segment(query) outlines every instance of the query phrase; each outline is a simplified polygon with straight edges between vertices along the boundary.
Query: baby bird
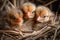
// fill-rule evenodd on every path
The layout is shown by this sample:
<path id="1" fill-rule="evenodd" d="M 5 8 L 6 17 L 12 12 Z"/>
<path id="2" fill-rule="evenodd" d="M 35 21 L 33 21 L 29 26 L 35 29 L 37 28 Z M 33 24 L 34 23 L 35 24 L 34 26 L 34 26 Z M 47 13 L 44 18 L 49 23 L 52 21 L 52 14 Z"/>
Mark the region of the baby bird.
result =
<path id="1" fill-rule="evenodd" d="M 35 11 L 36 15 L 36 18 L 35 16 L 36 20 L 36 24 L 35 22 L 33 30 L 34 29 L 35 30 L 39 30 L 46 26 L 48 23 L 52 22 L 53 16 L 54 16 L 53 12 L 50 12 L 52 11 L 48 8 L 44 6 L 38 6 L 36 9 L 36 13 Z"/>
<path id="2" fill-rule="evenodd" d="M 8 8 L 5 19 L 9 26 L 9 28 L 7 29 L 12 30 L 19 31 L 22 36 L 23 34 L 21 31 L 21 27 L 23 24 L 23 15 L 22 11 L 15 8 L 9 9 L 11 8 L 7 7 Z"/>
<path id="3" fill-rule="evenodd" d="M 21 8 L 23 11 L 24 15 L 24 19 L 27 19 L 35 17 L 34 16 L 34 12 L 36 8 L 36 6 L 32 3 L 28 2 L 23 4 L 22 4 Z"/>
<path id="4" fill-rule="evenodd" d="M 24 23 L 22 27 L 22 31 L 25 32 L 26 32 L 29 31 L 27 32 L 32 31 L 33 20 L 35 13 L 34 12 L 36 8 L 36 7 L 33 3 L 27 2 L 23 4 L 22 4 L 21 8 L 23 12 L 24 18 Z M 28 25 L 27 26 L 27 24 L 28 24 Z"/>
<path id="5" fill-rule="evenodd" d="M 52 11 L 48 8 L 44 6 L 38 6 L 36 9 L 36 21 L 40 22 L 44 23 L 42 22 L 47 22 L 51 20 L 52 16 L 54 16 L 53 12 L 50 12 Z"/>
<path id="6" fill-rule="evenodd" d="M 7 10 L 6 17 L 6 21 L 12 26 L 16 26 L 17 25 L 21 26 L 23 23 L 23 15 L 22 11 L 19 10 L 15 8 L 11 8 L 8 6 L 7 5 Z"/>
<path id="7" fill-rule="evenodd" d="M 7 14 L 8 19 L 7 19 L 9 23 L 10 21 L 10 24 L 15 25 L 20 25 L 21 26 L 23 22 L 22 15 L 23 17 L 21 10 L 18 14 L 17 10 L 13 9 Z"/>

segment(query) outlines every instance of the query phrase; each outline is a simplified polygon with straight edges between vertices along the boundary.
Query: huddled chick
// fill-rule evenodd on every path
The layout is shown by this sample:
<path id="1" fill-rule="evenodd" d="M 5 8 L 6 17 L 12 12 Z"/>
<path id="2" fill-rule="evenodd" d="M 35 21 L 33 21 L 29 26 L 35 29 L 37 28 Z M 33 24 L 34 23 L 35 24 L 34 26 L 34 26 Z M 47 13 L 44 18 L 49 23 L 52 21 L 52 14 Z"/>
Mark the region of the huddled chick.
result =
<path id="1" fill-rule="evenodd" d="M 36 9 L 36 18 L 37 16 L 36 21 L 41 22 L 46 22 L 50 21 L 52 16 L 54 16 L 53 12 L 50 12 L 52 11 L 48 8 L 44 6 L 38 6 Z"/>
<path id="2" fill-rule="evenodd" d="M 29 31 L 33 29 L 34 30 L 38 30 L 42 29 L 45 25 L 46 23 L 50 21 L 51 22 L 53 18 L 54 15 L 52 11 L 48 8 L 44 6 L 40 6 L 36 7 L 35 4 L 29 2 L 25 2 L 27 3 L 22 4 L 20 8 L 22 9 L 20 10 L 19 10 L 15 8 L 9 8 L 9 6 L 6 7 L 7 11 L 5 17 L 5 19 L 9 26 L 12 26 L 14 29 L 14 26 L 21 26 L 21 30 L 23 31 L 27 31 L 28 30 Z M 25 20 L 29 20 L 27 21 L 24 23 Z M 19 27 L 17 30 L 20 29 Z M 24 18 L 24 19 L 23 20 L 23 18 Z M 30 21 L 30 19 L 31 19 L 31 20 Z M 16 30 L 16 27 L 15 28 Z"/>
<path id="3" fill-rule="evenodd" d="M 23 24 L 19 24 L 23 22 L 22 16 L 23 16 L 21 12 L 20 14 L 21 10 L 18 14 L 17 10 L 13 9 L 7 14 L 8 19 L 6 20 L 9 22 L 13 25 L 17 25 L 17 24 L 21 25 Z"/>
<path id="4" fill-rule="evenodd" d="M 27 3 L 22 4 L 21 8 L 23 12 L 24 18 L 25 19 L 35 18 L 34 17 L 34 13 L 36 8 L 35 4 L 29 2 L 25 2 Z"/>
<path id="5" fill-rule="evenodd" d="M 44 6 L 38 6 L 36 9 L 35 14 L 36 16 L 35 17 L 36 21 L 35 19 L 36 23 L 34 25 L 34 29 L 37 30 L 41 29 L 48 23 L 52 22 L 52 21 L 54 17 L 53 18 L 54 15 L 52 11 L 48 8 Z"/>
<path id="6" fill-rule="evenodd" d="M 12 30 L 20 32 L 20 33 L 23 37 L 23 33 L 21 31 L 21 27 L 23 24 L 23 20 L 24 22 L 23 17 L 23 12 L 12 5 L 11 6 L 11 7 L 8 5 L 5 6 L 6 14 L 4 20 L 7 22 L 4 22 L 8 25 L 4 25 L 9 27 L 8 28 L 10 30 Z M 4 28 L 6 29 L 6 28 L 8 27 Z"/>
<path id="7" fill-rule="evenodd" d="M 10 27 L 10 28 L 13 27 L 11 28 L 16 28 L 17 25 L 17 29 L 18 28 L 23 25 L 23 15 L 22 11 L 15 8 L 10 8 L 9 6 L 5 6 L 7 7 L 5 18 L 5 19 L 7 23 Z"/>
<path id="8" fill-rule="evenodd" d="M 32 26 L 34 22 L 33 19 L 35 15 L 35 13 L 34 13 L 36 8 L 35 4 L 29 2 L 25 2 L 27 3 L 22 4 L 21 9 L 23 12 L 24 24 L 22 27 L 22 30 L 27 31 L 28 31 L 32 30 Z"/>

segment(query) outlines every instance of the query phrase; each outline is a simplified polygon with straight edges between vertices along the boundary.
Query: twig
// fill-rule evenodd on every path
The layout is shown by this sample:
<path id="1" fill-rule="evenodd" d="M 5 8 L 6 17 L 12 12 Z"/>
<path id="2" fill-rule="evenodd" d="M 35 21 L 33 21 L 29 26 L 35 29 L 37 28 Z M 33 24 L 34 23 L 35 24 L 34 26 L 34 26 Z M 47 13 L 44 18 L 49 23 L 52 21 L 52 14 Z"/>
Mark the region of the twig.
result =
<path id="1" fill-rule="evenodd" d="M 35 37 L 32 38 L 36 39 L 42 35 L 42 34 L 51 29 L 51 27 L 47 27 L 47 28 L 43 30 Z"/>
<path id="2" fill-rule="evenodd" d="M 49 30 L 49 29 L 51 29 L 51 27 L 44 27 L 44 28 L 38 31 L 35 31 L 35 32 L 29 34 L 26 34 L 23 36 L 23 38 L 30 37 L 30 36 L 36 36 L 36 37 L 34 37 L 34 39 L 38 38 L 41 34 Z M 37 34 L 38 36 L 36 36 Z M 39 35 L 38 34 L 39 34 Z"/>
<path id="3" fill-rule="evenodd" d="M 56 36 L 57 36 L 57 32 L 59 28 L 58 26 L 57 29 L 56 28 L 53 40 L 55 40 Z"/>
<path id="4" fill-rule="evenodd" d="M 3 40 L 4 34 L 1 36 L 1 40 Z"/>
<path id="5" fill-rule="evenodd" d="M 52 5 L 51 3 L 50 8 L 52 11 Z"/>
<path id="6" fill-rule="evenodd" d="M 58 36 L 60 33 L 60 28 L 57 34 Z"/>
<path id="7" fill-rule="evenodd" d="M 9 1 L 8 0 L 8 5 L 9 3 L 12 7 L 13 8 L 17 7 L 15 6 Z"/>
<path id="8" fill-rule="evenodd" d="M 16 39 L 18 38 L 7 33 L 3 33 L 6 35 L 14 39 Z"/>
<path id="9" fill-rule="evenodd" d="M 10 33 L 10 32 L 13 33 L 18 34 L 20 33 L 15 31 L 9 30 L 0 30 L 0 33 L 7 33 L 5 32 Z"/>
<path id="10" fill-rule="evenodd" d="M 43 33 L 44 34 L 39 36 L 41 37 L 47 35 L 48 33 L 55 30 L 55 28 L 53 28 L 49 30 L 47 32 Z"/>
<path id="11" fill-rule="evenodd" d="M 55 40 L 57 33 L 57 31 L 60 27 L 59 26 L 57 27 L 56 28 L 53 40 Z M 58 7 L 56 14 L 55 21 L 56 21 L 57 16 L 59 8 Z"/>
<path id="12" fill-rule="evenodd" d="M 5 0 L 0 10 L 4 10 L 3 9 L 6 4 L 7 0 Z"/>
<path id="13" fill-rule="evenodd" d="M 7 33 L 17 35 L 21 35 L 23 38 L 23 33 L 21 31 L 17 31 L 9 30 L 0 30 L 0 33 Z"/>
<path id="14" fill-rule="evenodd" d="M 56 1 L 58 0 L 54 0 L 44 5 L 45 6 L 47 6 L 55 2 Z"/>

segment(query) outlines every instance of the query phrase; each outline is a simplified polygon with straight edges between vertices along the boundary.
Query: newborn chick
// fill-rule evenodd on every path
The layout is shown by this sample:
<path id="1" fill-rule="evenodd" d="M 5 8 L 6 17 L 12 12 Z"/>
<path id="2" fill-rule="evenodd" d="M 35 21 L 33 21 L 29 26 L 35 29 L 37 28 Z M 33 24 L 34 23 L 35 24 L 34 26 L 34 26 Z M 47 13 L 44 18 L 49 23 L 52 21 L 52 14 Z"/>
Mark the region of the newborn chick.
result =
<path id="1" fill-rule="evenodd" d="M 52 16 L 54 16 L 54 15 L 49 8 L 48 8 L 44 6 L 38 6 L 36 9 L 36 21 L 40 22 L 44 23 L 42 22 L 47 22 L 51 20 Z"/>
<path id="2" fill-rule="evenodd" d="M 21 26 L 23 23 L 23 14 L 20 10 L 18 13 L 18 10 L 13 8 L 14 9 L 9 10 L 6 15 L 6 19 L 8 23 L 12 26 L 16 26 L 17 25 Z"/>
<path id="3" fill-rule="evenodd" d="M 8 23 L 10 23 L 11 26 L 16 26 L 17 25 L 22 26 L 23 22 L 23 15 L 22 11 L 17 9 L 13 4 L 9 2 L 6 6 L 5 8 L 7 13 L 6 12 L 6 16 Z"/>
<path id="4" fill-rule="evenodd" d="M 22 36 L 23 34 L 20 29 L 22 28 L 20 28 L 23 24 L 23 15 L 22 11 L 18 10 L 14 8 L 12 9 L 8 12 L 7 12 L 6 16 L 6 20 L 10 27 L 10 29 L 17 31 L 19 31 Z"/>
<path id="5" fill-rule="evenodd" d="M 52 11 L 51 13 L 51 10 L 48 8 L 44 6 L 38 6 L 36 9 L 36 13 L 35 11 L 36 15 L 36 18 L 35 16 L 36 20 L 36 24 L 35 22 L 33 30 L 34 29 L 35 30 L 39 30 L 46 26 L 47 26 L 47 24 L 51 23 L 54 15 Z"/>
<path id="6" fill-rule="evenodd" d="M 32 31 L 32 26 L 34 22 L 33 21 L 33 20 L 35 13 L 34 14 L 36 7 L 33 3 L 28 2 L 23 4 L 22 4 L 21 8 L 23 12 L 24 17 L 24 21 L 25 21 L 22 27 L 22 31 L 25 32 L 30 31 L 28 32 Z"/>
<path id="7" fill-rule="evenodd" d="M 36 8 L 36 6 L 32 3 L 28 2 L 23 4 L 22 3 L 21 9 L 23 10 L 24 14 L 24 19 L 27 19 L 35 17 L 34 16 L 34 12 Z"/>

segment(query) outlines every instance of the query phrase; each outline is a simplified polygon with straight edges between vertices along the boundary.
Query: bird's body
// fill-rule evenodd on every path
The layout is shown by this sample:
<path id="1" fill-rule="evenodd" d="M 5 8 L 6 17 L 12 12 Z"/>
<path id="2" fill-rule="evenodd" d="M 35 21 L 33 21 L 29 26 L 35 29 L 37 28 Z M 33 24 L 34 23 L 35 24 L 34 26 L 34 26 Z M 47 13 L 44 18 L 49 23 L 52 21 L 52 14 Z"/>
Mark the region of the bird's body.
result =
<path id="1" fill-rule="evenodd" d="M 14 8 L 12 9 L 10 9 L 10 10 L 6 12 L 5 18 L 4 18 L 9 27 L 8 29 L 6 24 L 5 26 L 6 26 L 5 30 L 6 29 L 12 30 L 20 32 L 21 35 L 23 35 L 20 29 L 20 28 L 23 24 L 23 15 L 22 11 L 18 10 Z"/>
<path id="2" fill-rule="evenodd" d="M 50 12 L 52 11 L 48 8 L 44 6 L 38 6 L 36 9 L 36 13 L 35 11 L 36 15 L 36 18 L 35 16 L 36 22 L 34 25 L 34 30 L 39 30 L 43 28 L 44 27 L 46 26 L 44 25 L 50 24 L 52 22 L 54 14 L 52 13 L 54 12 Z"/>
<path id="3" fill-rule="evenodd" d="M 27 3 L 22 4 L 21 8 L 23 12 L 24 17 L 23 15 L 24 19 L 24 23 L 23 27 L 22 27 L 24 31 L 31 31 L 32 29 L 32 24 L 35 22 L 32 21 L 34 17 L 35 13 L 34 12 L 36 8 L 35 4 L 29 2 L 25 2 Z"/>

